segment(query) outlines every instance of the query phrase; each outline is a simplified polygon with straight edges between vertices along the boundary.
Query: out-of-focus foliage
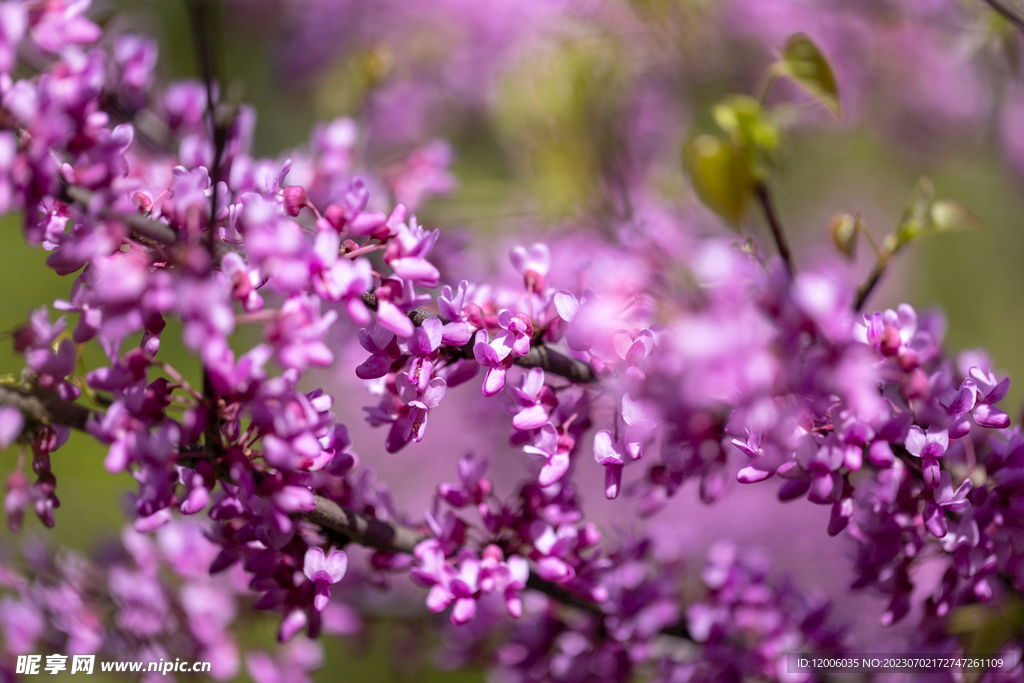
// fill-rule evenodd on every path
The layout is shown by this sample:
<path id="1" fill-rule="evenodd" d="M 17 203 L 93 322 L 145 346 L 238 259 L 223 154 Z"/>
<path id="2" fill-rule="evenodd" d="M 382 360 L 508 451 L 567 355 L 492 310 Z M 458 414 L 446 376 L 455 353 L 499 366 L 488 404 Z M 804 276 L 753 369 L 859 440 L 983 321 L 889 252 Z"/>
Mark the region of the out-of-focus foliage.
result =
<path id="1" fill-rule="evenodd" d="M 223 59 L 229 97 L 252 103 L 257 110 L 256 151 L 275 154 L 306 139 L 313 121 L 347 115 L 367 120 L 367 155 L 384 173 L 401 153 L 440 137 L 452 144 L 459 190 L 422 208 L 424 223 L 468 230 L 479 239 L 509 239 L 525 228 L 534 233 L 569 223 L 599 232 L 654 194 L 660 201 L 695 206 L 697 197 L 729 222 L 769 241 L 750 205 L 752 187 L 776 172 L 778 197 L 797 254 L 811 252 L 832 241 L 865 274 L 876 258 L 857 236 L 864 230 L 879 240 L 896 231 L 894 249 L 925 232 L 987 228 L 924 241 L 894 264 L 875 304 L 896 304 L 910 290 L 912 304 L 940 304 L 950 317 L 949 343 L 955 348 L 986 346 L 1000 369 L 1024 377 L 1024 360 L 1017 341 L 1024 332 L 1024 271 L 1015 263 L 1024 252 L 1023 149 L 1019 36 L 979 2 L 733 2 L 710 0 L 609 0 L 599 3 L 548 2 L 410 3 L 397 0 L 231 0 L 224 3 Z M 84 550 L 103 529 L 116 528 L 129 479 L 96 473 L 103 449 L 78 434 L 60 456 L 62 513 L 55 540 Z M 8 330 L 25 321 L 29 307 L 65 295 L 68 284 L 43 266 L 44 253 L 27 250 L 12 220 L 0 236 L 0 262 L 5 284 L 0 329 Z M 159 36 L 166 78 L 197 74 L 187 16 L 181 2 L 119 3 L 118 12 L 96 5 L 94 13 Z M 377 644 L 364 674 L 335 651 L 319 679 L 379 680 L 391 651 Z M 800 113 L 801 126 L 784 134 L 764 105 L 804 101 L 802 91 L 823 103 Z M 780 49 L 775 75 L 784 76 L 767 102 L 734 94 L 756 92 L 770 44 Z M 198 373 L 179 348 L 160 351 L 173 365 Z M 994 616 L 963 613 L 964 629 L 997 622 Z M 19 372 L 21 359 L 3 350 L 0 373 Z M 783 45 L 775 39 L 776 27 L 808 32 Z M 395 640 L 414 637 L 404 625 L 384 629 Z M 934 193 L 924 187 L 906 203 L 921 176 L 932 178 Z M 1016 407 L 1024 395 L 1019 381 L 1006 401 Z M 7 451 L 3 463 L 7 471 L 15 454 Z M 837 60 L 833 67 L 816 44 Z M 837 209 L 849 213 L 833 223 Z"/>

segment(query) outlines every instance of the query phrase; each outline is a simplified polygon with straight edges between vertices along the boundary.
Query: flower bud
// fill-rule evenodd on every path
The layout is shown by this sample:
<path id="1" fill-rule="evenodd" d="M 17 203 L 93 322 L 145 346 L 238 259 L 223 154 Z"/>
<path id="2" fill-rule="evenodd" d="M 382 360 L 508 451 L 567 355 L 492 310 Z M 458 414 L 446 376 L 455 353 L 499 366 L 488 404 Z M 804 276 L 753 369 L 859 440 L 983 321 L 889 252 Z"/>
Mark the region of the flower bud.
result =
<path id="1" fill-rule="evenodd" d="M 308 196 L 304 188 L 300 186 L 288 186 L 283 189 L 284 204 L 286 211 L 290 217 L 297 217 L 301 209 L 309 204 Z"/>

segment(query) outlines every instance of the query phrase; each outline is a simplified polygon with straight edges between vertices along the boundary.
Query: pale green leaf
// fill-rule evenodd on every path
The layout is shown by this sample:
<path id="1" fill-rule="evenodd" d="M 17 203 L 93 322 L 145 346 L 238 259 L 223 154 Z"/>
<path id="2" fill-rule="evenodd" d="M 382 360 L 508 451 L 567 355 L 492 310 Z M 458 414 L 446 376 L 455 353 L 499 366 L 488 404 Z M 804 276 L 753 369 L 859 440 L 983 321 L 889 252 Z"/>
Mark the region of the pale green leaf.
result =
<path id="1" fill-rule="evenodd" d="M 683 156 L 684 165 L 691 179 L 695 191 L 704 204 L 727 220 L 734 227 L 738 226 L 745 214 L 750 200 L 753 183 L 747 163 L 732 145 L 712 135 L 700 135 L 685 146 Z"/>
<path id="2" fill-rule="evenodd" d="M 788 77 L 830 109 L 837 117 L 841 117 L 841 111 L 838 86 L 833 67 L 824 53 L 811 38 L 799 32 L 788 39 L 783 50 L 782 74 Z"/>
<path id="3" fill-rule="evenodd" d="M 933 203 L 930 211 L 931 223 L 936 231 L 958 231 L 977 230 L 983 227 L 982 221 L 965 207 L 957 202 L 946 200 L 940 200 Z"/>

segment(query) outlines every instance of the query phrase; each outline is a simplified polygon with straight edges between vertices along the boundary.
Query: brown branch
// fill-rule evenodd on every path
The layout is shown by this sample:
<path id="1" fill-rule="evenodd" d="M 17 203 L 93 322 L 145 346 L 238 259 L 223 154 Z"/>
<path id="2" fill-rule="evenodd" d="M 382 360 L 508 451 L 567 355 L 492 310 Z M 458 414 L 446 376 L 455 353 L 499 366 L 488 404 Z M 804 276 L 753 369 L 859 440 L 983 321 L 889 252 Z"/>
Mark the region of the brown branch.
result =
<path id="1" fill-rule="evenodd" d="M 755 194 L 761 206 L 767 222 L 770 228 L 779 253 L 791 277 L 795 274 L 793 260 L 783 228 L 774 206 L 768 187 L 763 183 L 758 183 L 755 187 Z"/>
<path id="2" fill-rule="evenodd" d="M 213 163 L 210 169 L 211 191 L 210 210 L 206 228 L 205 243 L 212 262 L 216 264 L 218 257 L 214 248 L 217 241 L 215 231 L 219 188 L 228 129 L 226 122 L 217 115 L 217 103 L 214 97 L 214 81 L 222 82 L 218 75 L 218 55 L 215 44 L 220 35 L 220 0 L 188 0 L 186 4 L 193 25 L 195 45 L 198 55 L 207 96 L 206 115 L 214 147 Z M 220 413 L 217 409 L 218 398 L 205 365 L 202 373 L 203 399 L 208 415 L 204 432 L 204 440 L 208 448 L 215 452 L 222 450 Z"/>
<path id="3" fill-rule="evenodd" d="M 867 280 L 858 288 L 853 310 L 858 313 L 861 312 L 869 297 L 885 272 L 887 264 L 887 262 L 880 259 L 875 265 Z"/>
<path id="4" fill-rule="evenodd" d="M 588 363 L 572 358 L 549 348 L 543 344 L 534 344 L 527 355 L 515 359 L 515 365 L 526 368 L 540 367 L 546 371 L 576 383 L 592 383 L 598 379 Z M 105 217 L 124 222 L 131 230 L 132 237 L 139 241 L 159 246 L 172 246 L 177 242 L 178 232 L 167 224 L 137 214 L 125 216 L 106 211 Z M 92 191 L 70 184 L 64 188 L 67 198 L 83 205 L 87 210 L 95 195 Z M 219 262 L 227 253 L 234 252 L 246 258 L 245 247 L 221 240 L 213 240 L 213 253 L 215 261 Z M 408 316 L 415 326 L 421 326 L 427 319 L 436 318 L 445 323 L 450 322 L 435 312 L 420 307 L 407 312 Z M 367 292 L 362 295 L 362 300 L 370 310 L 376 311 L 378 306 L 375 294 Z M 472 357 L 472 342 L 458 350 L 457 356 Z"/>
<path id="5" fill-rule="evenodd" d="M 428 538 L 412 528 L 378 519 L 344 507 L 324 496 L 315 493 L 314 498 L 316 508 L 311 512 L 300 515 L 302 519 L 343 536 L 342 540 L 388 552 L 412 554 L 417 544 Z M 58 424 L 84 431 L 90 419 L 101 420 L 103 414 L 63 400 L 51 392 L 10 387 L 0 385 L 0 406 L 17 407 L 30 422 L 45 424 Z M 600 617 L 604 614 L 599 605 L 574 595 L 571 591 L 531 573 L 526 587 L 545 594 L 559 602 L 585 611 Z M 208 455 L 195 452 L 195 447 L 184 447 L 181 452 L 189 454 L 179 456 L 179 464 L 193 467 Z M 226 473 L 217 472 L 218 479 L 231 482 Z"/>
<path id="6" fill-rule="evenodd" d="M 170 246 L 176 243 L 178 234 L 176 230 L 166 223 L 150 219 L 138 214 L 126 215 L 116 214 L 108 210 L 104 210 L 102 217 L 120 221 L 130 228 L 132 237 L 144 243 L 161 246 Z M 67 198 L 84 206 L 87 213 L 95 195 L 92 191 L 73 185 L 67 185 L 64 189 Z"/>
<path id="7" fill-rule="evenodd" d="M 572 358 L 539 343 L 532 345 L 528 355 L 514 359 L 514 364 L 526 368 L 539 367 L 552 374 L 566 378 L 575 383 L 589 383 L 597 381 L 597 377 L 588 363 Z M 445 317 L 421 307 L 406 312 L 409 318 L 415 326 L 421 326 L 427 319 L 434 318 L 446 323 L 450 322 Z M 450 347 L 456 356 L 472 357 L 473 341 L 460 348 Z M 371 311 L 377 311 L 377 300 L 373 293 L 363 293 L 362 300 Z"/>
<path id="8" fill-rule="evenodd" d="M 51 391 L 40 389 L 30 390 L 18 387 L 0 385 L 0 406 L 17 408 L 29 423 L 45 425 L 59 425 L 66 426 L 84 432 L 90 419 L 97 420 L 102 419 L 102 414 L 74 403 L 67 402 Z"/>
<path id="9" fill-rule="evenodd" d="M 178 243 L 178 231 L 166 223 L 149 218 L 140 214 L 119 214 L 106 209 L 101 214 L 103 218 L 122 222 L 130 229 L 132 238 L 145 244 L 161 247 L 171 247 Z M 79 203 L 88 211 L 89 207 L 95 196 L 93 191 L 74 185 L 69 185 L 64 188 L 66 199 Z M 214 261 L 218 262 L 228 253 L 237 253 L 245 258 L 246 254 L 244 247 L 221 240 L 215 240 L 213 244 Z"/>
<path id="10" fill-rule="evenodd" d="M 413 529 L 374 518 L 341 506 L 329 499 L 317 494 L 315 498 L 316 510 L 301 516 L 308 521 L 341 534 L 356 544 L 389 552 L 412 554 L 417 544 L 427 538 Z"/>

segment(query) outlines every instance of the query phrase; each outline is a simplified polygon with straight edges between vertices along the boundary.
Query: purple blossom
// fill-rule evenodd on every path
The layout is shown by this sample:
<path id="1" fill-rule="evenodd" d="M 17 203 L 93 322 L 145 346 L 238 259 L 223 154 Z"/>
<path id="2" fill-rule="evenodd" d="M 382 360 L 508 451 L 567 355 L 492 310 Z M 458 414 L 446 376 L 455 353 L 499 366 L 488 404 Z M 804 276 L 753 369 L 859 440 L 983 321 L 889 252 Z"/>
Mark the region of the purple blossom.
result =
<path id="1" fill-rule="evenodd" d="M 542 368 L 533 368 L 524 375 L 521 388 L 513 385 L 508 385 L 507 390 L 513 398 L 516 404 L 516 413 L 512 421 L 514 427 L 523 430 L 529 430 L 538 428 L 548 423 L 552 409 L 557 406 L 557 401 L 553 392 L 545 383 L 545 374 Z"/>
<path id="2" fill-rule="evenodd" d="M 946 471 L 941 471 L 939 485 L 933 491 L 934 503 L 926 504 L 923 514 L 927 528 L 937 538 L 944 538 L 948 531 L 945 512 L 961 512 L 970 507 L 970 502 L 967 497 L 973 487 L 973 482 L 966 478 L 954 492 L 951 475 Z"/>
<path id="3" fill-rule="evenodd" d="M 463 279 L 454 294 L 450 286 L 446 284 L 442 289 L 442 294 L 438 297 L 437 301 L 440 312 L 449 322 L 442 327 L 442 342 L 447 345 L 462 346 L 471 340 L 473 332 L 473 327 L 464 314 L 469 283 Z"/>
<path id="4" fill-rule="evenodd" d="M 25 423 L 24 418 L 20 410 L 10 407 L 2 407 L 0 410 L 0 450 L 4 450 L 13 443 L 20 436 Z"/>
<path id="5" fill-rule="evenodd" d="M 311 547 L 306 552 L 304 559 L 303 572 L 308 579 L 314 583 L 315 589 L 314 607 L 317 612 L 323 612 L 329 602 L 331 594 L 330 586 L 340 581 L 346 573 L 347 565 L 347 557 L 344 551 L 333 549 L 327 557 L 321 547 Z"/>
<path id="6" fill-rule="evenodd" d="M 906 438 L 905 445 L 909 453 L 914 456 L 923 459 L 923 469 L 926 483 L 933 488 L 937 487 L 940 482 L 939 464 L 938 460 L 946 451 L 949 446 L 949 438 L 947 430 L 929 428 L 926 434 L 918 425 L 912 425 Z"/>
<path id="7" fill-rule="evenodd" d="M 418 225 L 413 215 L 407 224 L 403 223 L 399 225 L 397 235 L 389 244 L 385 252 L 385 260 L 394 270 L 397 277 L 416 285 L 424 287 L 437 287 L 440 275 L 436 267 L 429 263 L 426 259 L 440 235 L 438 230 L 428 232 Z"/>
<path id="8" fill-rule="evenodd" d="M 356 368 L 356 373 L 359 378 L 366 380 L 378 378 L 387 374 L 395 360 L 399 358 L 401 354 L 393 332 L 374 322 L 373 327 L 360 329 L 359 334 L 359 343 L 364 349 L 372 354 L 369 358 Z"/>
<path id="9" fill-rule="evenodd" d="M 497 394 L 505 387 L 505 376 L 514 359 L 513 353 L 513 335 L 505 332 L 499 334 L 492 340 L 488 341 L 487 331 L 481 330 L 476 333 L 474 340 L 474 356 L 479 364 L 487 369 L 482 389 L 482 393 L 485 397 Z"/>
<path id="10" fill-rule="evenodd" d="M 547 290 L 546 277 L 551 267 L 551 257 L 550 250 L 545 243 L 533 243 L 530 247 L 516 246 L 510 252 L 510 258 L 514 268 L 524 277 L 524 281 L 527 291 L 534 293 L 543 293 Z"/>
<path id="11" fill-rule="evenodd" d="M 525 452 L 543 457 L 546 461 L 539 474 L 538 483 L 543 487 L 552 485 L 564 476 L 568 470 L 570 462 L 569 454 L 570 448 L 568 441 L 572 439 L 559 434 L 553 425 L 548 421 L 536 434 L 533 443 L 522 447 Z"/>
<path id="12" fill-rule="evenodd" d="M 489 464 L 487 458 L 477 458 L 470 453 L 459 459 L 458 464 L 459 485 L 443 483 L 438 486 L 438 495 L 450 505 L 456 508 L 461 508 L 472 502 L 477 505 L 482 504 L 492 490 L 492 483 L 483 476 Z"/>
<path id="13" fill-rule="evenodd" d="M 321 316 L 319 299 L 307 296 L 291 297 L 284 304 L 274 322 L 267 330 L 267 339 L 275 348 L 278 361 L 284 366 L 304 370 L 308 365 L 325 366 L 333 362 L 333 355 L 324 341 L 327 329 L 336 321 L 338 315 L 333 311 L 328 311 Z"/>
<path id="14" fill-rule="evenodd" d="M 607 430 L 599 430 L 594 437 L 594 456 L 597 463 L 605 467 L 606 478 L 605 489 L 606 498 L 610 500 L 617 497 L 621 486 L 622 469 L 625 459 L 622 444 L 615 441 L 611 433 Z"/>

